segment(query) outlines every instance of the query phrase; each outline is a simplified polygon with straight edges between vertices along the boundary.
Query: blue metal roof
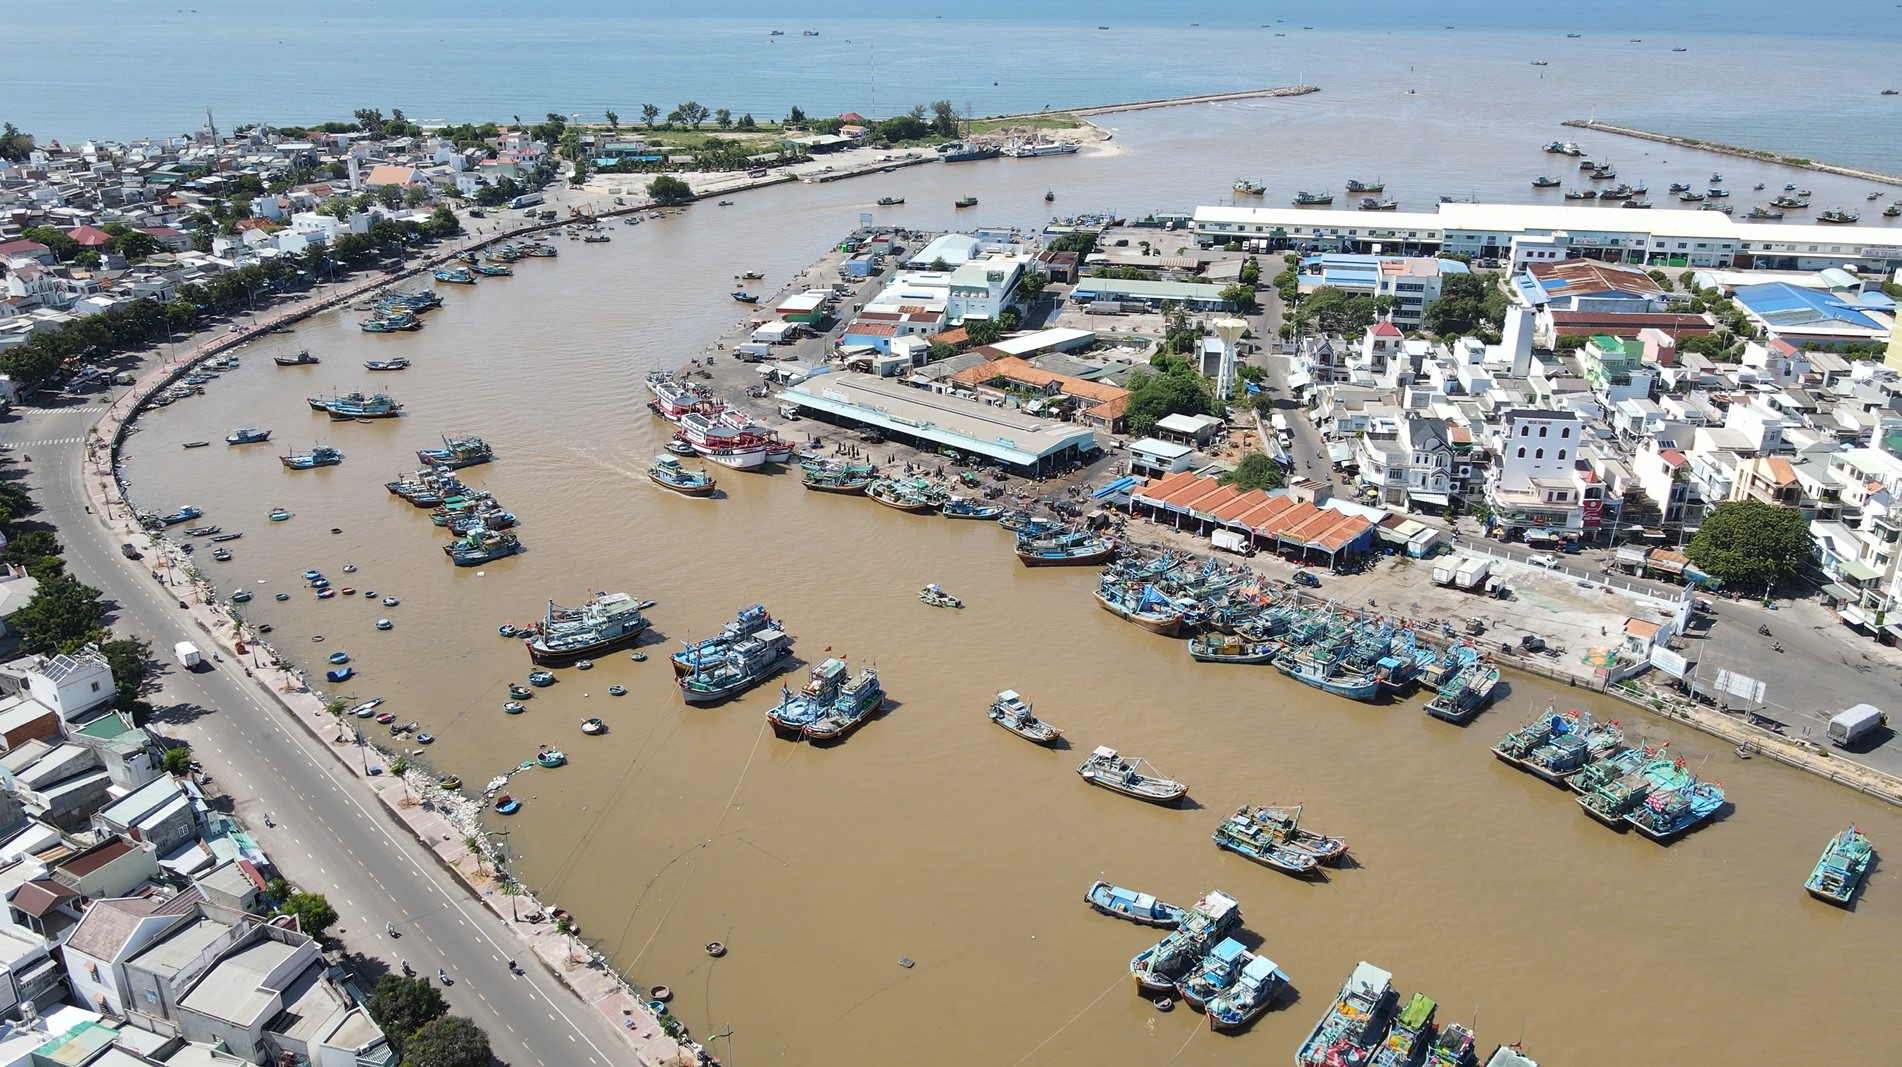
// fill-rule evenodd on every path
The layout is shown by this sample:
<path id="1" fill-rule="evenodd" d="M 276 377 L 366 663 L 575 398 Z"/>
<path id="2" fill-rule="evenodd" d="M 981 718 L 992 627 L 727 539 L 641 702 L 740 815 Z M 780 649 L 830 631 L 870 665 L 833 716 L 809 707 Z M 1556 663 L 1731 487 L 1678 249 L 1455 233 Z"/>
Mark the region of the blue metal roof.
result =
<path id="1" fill-rule="evenodd" d="M 1808 324 L 1839 324 L 1873 330 L 1882 328 L 1877 322 L 1855 309 L 1854 305 L 1835 295 L 1780 282 L 1738 287 L 1734 294 L 1735 300 L 1773 328 L 1793 328 Z"/>

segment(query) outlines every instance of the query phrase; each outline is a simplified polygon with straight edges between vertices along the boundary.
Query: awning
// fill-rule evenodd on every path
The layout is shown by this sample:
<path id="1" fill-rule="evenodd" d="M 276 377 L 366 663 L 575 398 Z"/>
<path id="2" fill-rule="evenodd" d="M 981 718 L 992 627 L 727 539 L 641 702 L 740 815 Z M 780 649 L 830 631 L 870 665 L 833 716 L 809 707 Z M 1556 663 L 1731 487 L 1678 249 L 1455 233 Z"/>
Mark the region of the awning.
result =
<path id="1" fill-rule="evenodd" d="M 1449 494 L 1413 491 L 1409 495 L 1412 501 L 1416 502 L 1447 506 L 1451 503 Z"/>
<path id="2" fill-rule="evenodd" d="M 1856 626 L 1869 626 L 1868 621 L 1861 608 L 1852 604 L 1836 611 L 1838 615 L 1845 621 Z"/>
<path id="3" fill-rule="evenodd" d="M 1850 559 L 1842 561 L 1841 571 L 1856 582 L 1864 582 L 1879 578 L 1881 573 L 1859 560 Z"/>
<path id="4" fill-rule="evenodd" d="M 1857 596 L 1854 592 L 1834 583 L 1826 583 L 1820 590 L 1824 595 L 1837 600 L 1851 600 Z"/>

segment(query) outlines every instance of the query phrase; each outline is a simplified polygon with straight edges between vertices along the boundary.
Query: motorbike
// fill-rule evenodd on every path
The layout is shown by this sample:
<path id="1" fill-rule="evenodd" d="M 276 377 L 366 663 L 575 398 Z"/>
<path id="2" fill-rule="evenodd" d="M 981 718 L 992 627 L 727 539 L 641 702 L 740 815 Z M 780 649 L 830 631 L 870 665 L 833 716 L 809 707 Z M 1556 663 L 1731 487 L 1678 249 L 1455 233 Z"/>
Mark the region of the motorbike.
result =
<path id="1" fill-rule="evenodd" d="M 1771 633 L 1767 625 L 1761 625 L 1757 628 L 1759 634 L 1767 636 Z"/>

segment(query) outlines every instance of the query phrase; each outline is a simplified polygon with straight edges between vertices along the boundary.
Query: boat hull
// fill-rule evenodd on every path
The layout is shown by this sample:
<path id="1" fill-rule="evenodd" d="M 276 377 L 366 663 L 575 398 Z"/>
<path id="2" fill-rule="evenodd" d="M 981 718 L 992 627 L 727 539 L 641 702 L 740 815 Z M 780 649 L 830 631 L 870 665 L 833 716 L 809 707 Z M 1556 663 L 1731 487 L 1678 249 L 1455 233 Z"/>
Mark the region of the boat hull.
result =
<path id="1" fill-rule="evenodd" d="M 803 483 L 806 489 L 814 491 L 847 495 L 863 495 L 871 481 L 828 483 L 808 480 Z"/>
<path id="2" fill-rule="evenodd" d="M 1178 783 L 1176 788 L 1163 793 L 1148 792 L 1130 788 L 1115 779 L 1086 772 L 1080 772 L 1080 776 L 1088 783 L 1121 795 L 1159 805 L 1174 805 L 1187 795 L 1188 789 Z"/>
<path id="3" fill-rule="evenodd" d="M 538 648 L 533 638 L 525 643 L 534 666 L 564 666 L 582 659 L 628 647 L 637 643 L 639 638 L 648 628 L 648 624 L 644 622 L 624 633 L 606 640 L 579 647 L 568 647 L 558 650 Z"/>
<path id="4" fill-rule="evenodd" d="M 1115 554 L 1115 546 L 1107 545 L 1100 548 L 1077 554 L 1044 555 L 1026 552 L 1019 548 L 1016 553 L 1020 561 L 1028 567 L 1065 566 L 1084 566 L 1097 565 L 1108 561 Z"/>
<path id="5" fill-rule="evenodd" d="M 713 462 L 738 470 L 752 470 L 762 468 L 766 461 L 766 452 L 765 448 L 727 449 L 695 444 L 695 452 Z"/>
<path id="6" fill-rule="evenodd" d="M 1172 612 L 1165 616 L 1135 612 L 1103 596 L 1100 591 L 1095 596 L 1100 606 L 1113 615 L 1150 632 L 1165 636 L 1177 636 L 1183 621 L 1180 612 Z"/>
<path id="7" fill-rule="evenodd" d="M 649 473 L 650 480 L 655 484 L 663 488 L 684 496 L 693 497 L 709 497 L 716 491 L 717 484 L 715 480 L 710 479 L 703 484 L 684 485 L 664 478 L 657 474 Z"/>

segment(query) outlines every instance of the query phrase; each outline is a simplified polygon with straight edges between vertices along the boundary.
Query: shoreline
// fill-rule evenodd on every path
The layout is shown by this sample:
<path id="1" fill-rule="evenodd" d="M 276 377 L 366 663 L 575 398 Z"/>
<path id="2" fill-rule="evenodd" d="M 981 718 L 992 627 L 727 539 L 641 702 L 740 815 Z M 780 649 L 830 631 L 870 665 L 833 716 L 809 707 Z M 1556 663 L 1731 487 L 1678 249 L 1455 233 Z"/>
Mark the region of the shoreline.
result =
<path id="1" fill-rule="evenodd" d="M 1743 159 L 1893 185 L 1902 186 L 1902 176 L 1868 169 L 1817 161 L 1802 157 L 1782 155 L 1771 151 L 1615 125 L 1588 119 L 1573 119 L 1562 122 L 1561 126 L 1646 140 Z"/>

